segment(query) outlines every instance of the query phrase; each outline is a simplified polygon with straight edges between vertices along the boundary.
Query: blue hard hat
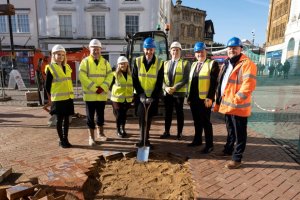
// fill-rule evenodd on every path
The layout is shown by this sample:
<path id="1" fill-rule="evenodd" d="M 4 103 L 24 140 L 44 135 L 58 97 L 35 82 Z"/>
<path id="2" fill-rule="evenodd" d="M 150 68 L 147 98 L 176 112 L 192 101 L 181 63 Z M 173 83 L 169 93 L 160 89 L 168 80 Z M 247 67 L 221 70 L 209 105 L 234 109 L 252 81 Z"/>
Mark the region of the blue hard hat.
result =
<path id="1" fill-rule="evenodd" d="M 205 43 L 201 42 L 197 42 L 196 44 L 195 42 L 194 48 L 194 52 L 201 51 L 201 50 L 205 50 L 206 48 L 206 47 Z"/>
<path id="2" fill-rule="evenodd" d="M 232 37 L 227 43 L 227 47 L 233 47 L 238 46 L 243 47 L 243 43 L 242 42 L 239 38 L 235 37 Z"/>
<path id="3" fill-rule="evenodd" d="M 145 39 L 143 44 L 143 48 L 149 49 L 150 48 L 155 48 L 156 47 L 155 44 L 154 39 L 150 37 L 149 37 Z"/>

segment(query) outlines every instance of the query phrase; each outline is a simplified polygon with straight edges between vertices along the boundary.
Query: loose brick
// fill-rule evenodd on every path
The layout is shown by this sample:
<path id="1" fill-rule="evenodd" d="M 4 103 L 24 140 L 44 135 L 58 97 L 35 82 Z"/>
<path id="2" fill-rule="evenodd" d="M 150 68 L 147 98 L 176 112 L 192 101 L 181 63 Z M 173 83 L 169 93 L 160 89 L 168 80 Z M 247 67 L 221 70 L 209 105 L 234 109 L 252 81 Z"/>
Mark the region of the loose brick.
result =
<path id="1" fill-rule="evenodd" d="M 35 187 L 30 184 L 18 184 L 20 185 L 13 186 L 10 188 L 6 190 L 7 196 L 7 197 L 9 200 L 13 200 L 26 196 L 33 195 L 34 193 L 34 189 Z"/>
<path id="2" fill-rule="evenodd" d="M 0 168 L 0 183 L 7 177 L 12 173 L 12 168 L 7 168 L 9 169 L 5 168 Z"/>

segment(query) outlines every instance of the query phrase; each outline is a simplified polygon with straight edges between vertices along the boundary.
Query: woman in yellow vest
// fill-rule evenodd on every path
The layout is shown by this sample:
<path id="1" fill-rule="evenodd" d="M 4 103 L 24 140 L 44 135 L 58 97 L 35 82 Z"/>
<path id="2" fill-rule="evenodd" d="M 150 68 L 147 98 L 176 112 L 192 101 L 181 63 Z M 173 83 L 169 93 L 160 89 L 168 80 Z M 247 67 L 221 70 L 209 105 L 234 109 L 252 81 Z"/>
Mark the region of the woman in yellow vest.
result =
<path id="1" fill-rule="evenodd" d="M 133 99 L 133 86 L 132 77 L 127 58 L 124 56 L 120 56 L 117 61 L 117 68 L 115 73 L 114 76 L 112 84 L 111 97 L 112 105 L 114 114 L 116 118 L 117 136 L 123 138 L 127 136 L 127 134 L 125 130 L 125 126 L 126 122 L 127 112 L 130 106 Z"/>
<path id="2" fill-rule="evenodd" d="M 73 104 L 74 95 L 72 81 L 71 77 L 72 71 L 71 67 L 67 63 L 66 52 L 64 47 L 61 45 L 56 45 L 52 48 L 51 55 L 52 53 L 51 63 L 46 66 L 47 71 L 46 72 L 46 90 L 51 97 L 51 106 L 50 115 L 56 115 L 57 117 L 56 129 L 60 140 L 59 145 L 63 148 L 68 148 L 72 147 L 68 140 L 69 120 L 69 116 L 74 114 L 74 102 Z"/>
<path id="3" fill-rule="evenodd" d="M 194 50 L 197 61 L 192 64 L 189 77 L 188 94 L 187 101 L 191 109 L 194 122 L 195 131 L 195 135 L 193 141 L 188 146 L 192 147 L 202 145 L 202 133 L 204 128 L 205 138 L 205 147 L 200 152 L 204 154 L 210 153 L 213 149 L 213 132 L 212 125 L 210 119 L 212 103 L 213 103 L 216 90 L 217 80 L 218 75 L 219 71 L 218 63 L 212 60 L 206 58 L 206 45 L 202 42 L 197 42 L 194 46 Z"/>

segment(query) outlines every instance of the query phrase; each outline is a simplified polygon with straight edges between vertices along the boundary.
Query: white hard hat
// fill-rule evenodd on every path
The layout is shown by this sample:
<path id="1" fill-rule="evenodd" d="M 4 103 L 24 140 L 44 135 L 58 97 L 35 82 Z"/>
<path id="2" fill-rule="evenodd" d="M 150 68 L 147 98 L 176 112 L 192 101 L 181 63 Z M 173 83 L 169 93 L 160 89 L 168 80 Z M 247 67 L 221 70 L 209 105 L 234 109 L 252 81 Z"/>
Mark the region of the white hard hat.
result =
<path id="1" fill-rule="evenodd" d="M 63 51 L 66 52 L 65 48 L 61 45 L 57 44 L 59 45 L 54 45 L 51 52 L 52 54 L 59 51 Z"/>
<path id="2" fill-rule="evenodd" d="M 174 48 L 175 47 L 182 49 L 181 44 L 178 42 L 176 41 L 172 43 L 170 47 L 170 49 Z"/>
<path id="3" fill-rule="evenodd" d="M 124 63 L 124 62 L 128 62 L 128 59 L 124 56 L 120 56 L 117 61 L 117 64 Z"/>
<path id="4" fill-rule="evenodd" d="M 102 46 L 101 42 L 97 39 L 92 39 L 89 44 L 89 47 L 98 47 L 102 48 Z"/>

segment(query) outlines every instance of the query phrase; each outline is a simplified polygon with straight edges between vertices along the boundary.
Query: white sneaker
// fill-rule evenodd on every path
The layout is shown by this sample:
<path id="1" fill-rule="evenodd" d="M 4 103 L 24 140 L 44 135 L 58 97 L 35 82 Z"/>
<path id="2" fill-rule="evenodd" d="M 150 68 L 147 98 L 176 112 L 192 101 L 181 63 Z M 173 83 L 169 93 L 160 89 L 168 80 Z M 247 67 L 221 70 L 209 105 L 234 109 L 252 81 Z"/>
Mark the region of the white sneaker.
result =
<path id="1" fill-rule="evenodd" d="M 91 146 L 95 146 L 96 144 L 94 140 L 90 137 L 89 138 L 89 145 Z"/>

